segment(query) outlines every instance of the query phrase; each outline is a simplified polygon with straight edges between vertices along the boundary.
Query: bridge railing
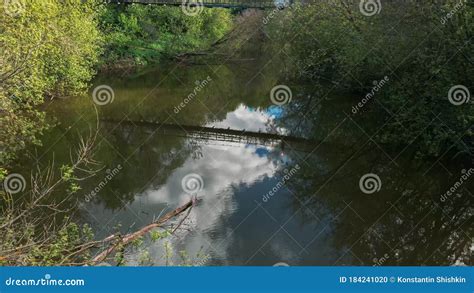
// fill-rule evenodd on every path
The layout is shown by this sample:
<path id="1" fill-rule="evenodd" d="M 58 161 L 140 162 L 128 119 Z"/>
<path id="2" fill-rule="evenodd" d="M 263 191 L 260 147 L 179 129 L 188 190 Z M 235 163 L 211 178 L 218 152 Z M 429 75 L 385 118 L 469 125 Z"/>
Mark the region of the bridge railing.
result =
<path id="1" fill-rule="evenodd" d="M 276 7 L 278 2 L 270 0 L 107 0 L 107 3 L 115 3 L 132 4 L 167 5 L 178 6 L 189 3 L 196 3 L 196 5 L 200 5 L 208 7 L 234 7 L 257 8 L 272 8 Z"/>

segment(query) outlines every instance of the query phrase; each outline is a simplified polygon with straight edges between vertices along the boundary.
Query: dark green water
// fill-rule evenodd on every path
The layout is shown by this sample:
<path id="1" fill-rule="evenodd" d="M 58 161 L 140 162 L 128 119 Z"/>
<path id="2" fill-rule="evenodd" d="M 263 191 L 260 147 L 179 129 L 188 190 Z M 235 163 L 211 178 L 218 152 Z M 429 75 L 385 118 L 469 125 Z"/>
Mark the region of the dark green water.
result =
<path id="1" fill-rule="evenodd" d="M 168 251 L 168 263 L 181 264 L 179 252 L 184 250 L 195 265 L 273 265 L 281 262 L 291 265 L 430 265 L 472 264 L 472 182 L 464 182 L 450 197 L 441 198 L 460 178 L 465 167 L 460 160 L 445 157 L 437 161 L 416 162 L 411 159 L 413 151 L 410 146 L 394 150 L 377 144 L 371 138 L 389 118 L 376 116 L 369 111 L 354 116 L 350 110 L 362 97 L 336 93 L 329 87 L 322 93 L 309 84 L 290 83 L 281 78 L 284 62 L 275 59 L 266 60 L 261 52 L 252 56 L 254 60 L 224 64 L 196 65 L 168 64 L 134 75 L 99 76 L 94 86 L 109 85 L 114 91 L 113 102 L 97 107 L 101 119 L 99 137 L 95 158 L 104 168 L 94 177 L 81 183 L 81 190 L 69 200 L 80 203 L 73 216 L 80 221 L 91 225 L 97 238 L 105 237 L 118 229 L 124 233 L 134 231 L 152 221 L 164 211 L 172 210 L 192 197 L 182 186 L 183 179 L 198 175 L 202 180 L 197 195 L 201 200 L 175 235 L 163 242 L 146 239 L 140 248 L 132 248 L 127 251 L 127 264 L 135 265 L 146 259 L 146 264 L 163 265 L 167 262 L 165 244 Z M 53 160 L 58 166 L 69 161 L 70 150 L 77 146 L 79 134 L 87 134 L 96 121 L 92 91 L 89 96 L 54 101 L 45 105 L 48 116 L 57 119 L 58 125 L 45 134 L 42 147 L 23 159 L 25 169 L 29 168 L 34 157 L 44 164 Z M 184 130 L 163 130 L 153 126 L 133 125 L 142 120 L 173 124 L 276 133 L 314 139 L 317 143 L 307 145 L 303 152 L 289 142 L 267 141 L 252 141 L 243 134 L 240 141 L 223 137 L 201 139 Z M 276 107 L 269 98 L 272 87 L 285 83 L 292 91 L 292 102 Z M 378 191 L 371 194 L 364 193 L 359 185 L 361 177 L 369 173 L 379 176 Z M 184 102 L 192 92 L 196 95 Z"/>

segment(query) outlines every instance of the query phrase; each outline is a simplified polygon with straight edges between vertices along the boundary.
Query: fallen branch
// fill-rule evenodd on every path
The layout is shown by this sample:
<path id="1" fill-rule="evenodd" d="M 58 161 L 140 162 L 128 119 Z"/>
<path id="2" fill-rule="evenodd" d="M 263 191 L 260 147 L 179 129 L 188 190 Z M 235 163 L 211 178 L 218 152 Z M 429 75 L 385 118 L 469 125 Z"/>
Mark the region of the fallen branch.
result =
<path id="1" fill-rule="evenodd" d="M 179 215 L 185 211 L 191 208 L 195 205 L 197 201 L 196 196 L 191 199 L 183 205 L 168 213 L 154 222 L 133 233 L 131 233 L 119 238 L 119 240 L 105 250 L 98 254 L 91 262 L 92 266 L 103 261 L 119 246 L 124 246 L 130 244 L 134 240 L 144 235 L 153 229 L 161 226 L 171 219 Z M 116 237 L 116 235 L 112 235 L 105 238 L 102 242 L 109 240 Z M 177 230 L 174 228 L 173 233 Z M 189 215 L 189 213 L 185 216 Z M 178 226 L 182 223 L 181 222 Z"/>
<path id="2" fill-rule="evenodd" d="M 179 229 L 179 228 L 188 217 L 192 209 L 192 205 L 188 210 L 186 214 L 176 226 L 171 233 L 171 234 L 175 234 L 173 233 Z"/>

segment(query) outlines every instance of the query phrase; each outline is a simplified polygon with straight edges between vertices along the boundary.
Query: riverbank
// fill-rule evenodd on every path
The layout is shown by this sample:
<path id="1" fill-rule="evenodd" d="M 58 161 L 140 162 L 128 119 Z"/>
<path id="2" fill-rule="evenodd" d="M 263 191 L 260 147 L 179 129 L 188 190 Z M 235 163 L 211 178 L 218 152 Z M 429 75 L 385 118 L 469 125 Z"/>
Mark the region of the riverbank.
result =
<path id="1" fill-rule="evenodd" d="M 128 70 L 158 63 L 164 59 L 169 59 L 179 54 L 207 49 L 231 30 L 233 23 L 233 17 L 229 9 L 205 9 L 195 15 L 188 15 L 179 7 L 152 5 L 109 5 L 101 15 L 101 19 L 99 27 L 104 36 L 104 51 L 100 65 L 100 71 Z"/>
<path id="2" fill-rule="evenodd" d="M 230 31 L 233 25 L 233 17 L 229 9 L 205 9 L 197 15 L 189 16 L 182 12 L 180 7 L 132 5 L 97 5 L 92 1 L 87 3 L 77 0 L 64 5 L 59 1 L 54 1 L 29 3 L 18 13 L 5 13 L 0 16 L 1 42 L 3 55 L 0 76 L 0 104 L 2 108 L 0 139 L 0 176 L 0 180 L 7 172 L 8 166 L 26 146 L 32 144 L 41 145 L 39 138 L 48 126 L 45 122 L 44 113 L 37 108 L 46 100 L 85 94 L 97 72 L 126 74 L 152 64 L 156 64 L 182 53 L 206 49 Z"/>

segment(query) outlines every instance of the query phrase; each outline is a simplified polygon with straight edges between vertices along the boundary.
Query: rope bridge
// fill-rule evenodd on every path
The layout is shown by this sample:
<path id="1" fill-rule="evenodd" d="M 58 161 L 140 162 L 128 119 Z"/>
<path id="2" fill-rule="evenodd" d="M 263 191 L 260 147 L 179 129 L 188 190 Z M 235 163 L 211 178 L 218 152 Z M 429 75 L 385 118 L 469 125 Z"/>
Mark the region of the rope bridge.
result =
<path id="1" fill-rule="evenodd" d="M 152 127 L 155 134 L 164 135 L 181 136 L 196 139 L 251 144 L 264 145 L 283 142 L 296 150 L 312 150 L 315 146 L 321 142 L 304 138 L 273 133 L 260 132 L 245 130 L 238 130 L 227 128 L 220 128 L 178 124 L 172 124 L 150 121 L 144 121 L 118 120 L 106 118 L 102 118 L 101 121 L 107 123 L 126 125 L 134 127 Z"/>

